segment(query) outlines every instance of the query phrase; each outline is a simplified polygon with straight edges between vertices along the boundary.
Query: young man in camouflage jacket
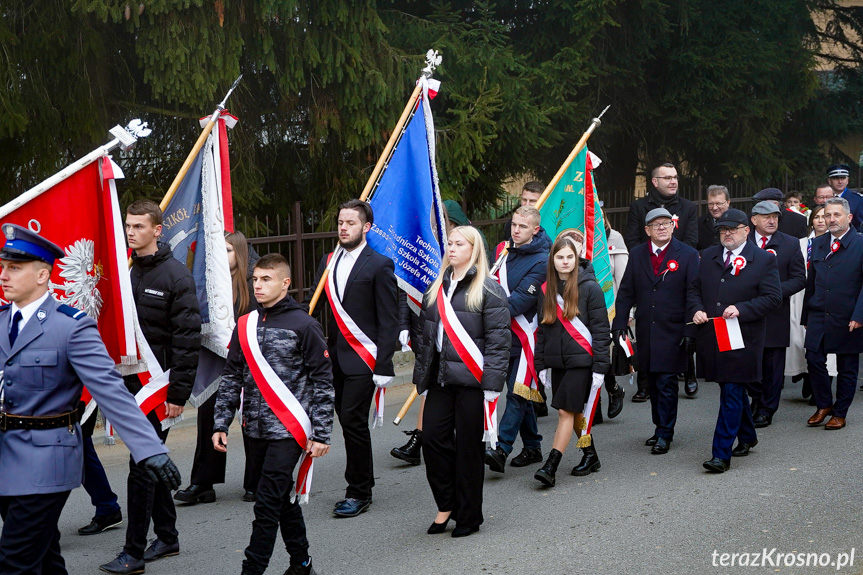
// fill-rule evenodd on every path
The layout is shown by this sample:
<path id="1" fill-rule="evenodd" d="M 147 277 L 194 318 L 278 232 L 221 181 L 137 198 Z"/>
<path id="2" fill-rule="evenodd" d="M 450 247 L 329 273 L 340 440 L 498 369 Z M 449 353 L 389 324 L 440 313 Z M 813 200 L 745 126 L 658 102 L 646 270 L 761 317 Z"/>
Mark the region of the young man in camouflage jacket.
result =
<path id="1" fill-rule="evenodd" d="M 293 575 L 308 575 L 313 573 L 303 517 L 298 500 L 291 502 L 294 469 L 305 451 L 315 458 L 328 453 L 333 420 L 334 394 L 331 362 L 321 327 L 287 292 L 290 282 L 290 269 L 286 260 L 279 254 L 267 254 L 256 263 L 253 276 L 255 297 L 261 306 L 257 329 L 257 340 L 264 359 L 296 398 L 309 417 L 312 432 L 306 445 L 300 446 L 268 404 L 253 377 L 241 347 L 238 329 L 234 333 L 215 406 L 213 444 L 218 451 L 227 450 L 227 431 L 240 404 L 240 391 L 244 391 L 242 427 L 252 449 L 261 476 L 254 509 L 255 517 L 250 543 L 245 551 L 242 574 L 264 574 L 271 556 L 280 524 L 283 539 L 290 556 L 290 567 L 285 573 Z"/>

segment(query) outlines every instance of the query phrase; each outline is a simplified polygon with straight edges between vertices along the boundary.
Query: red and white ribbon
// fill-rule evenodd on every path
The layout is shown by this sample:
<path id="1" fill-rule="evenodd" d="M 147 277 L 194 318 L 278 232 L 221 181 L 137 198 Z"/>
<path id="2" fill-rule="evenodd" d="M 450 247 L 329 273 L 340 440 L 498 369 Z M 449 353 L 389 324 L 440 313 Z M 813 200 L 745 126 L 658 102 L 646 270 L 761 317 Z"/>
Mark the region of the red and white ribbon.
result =
<path id="1" fill-rule="evenodd" d="M 307 450 L 308 442 L 312 434 L 311 422 L 307 413 L 292 392 L 272 368 L 260 350 L 257 335 L 257 327 L 259 315 L 257 310 L 241 317 L 238 323 L 238 335 L 243 354 L 255 382 L 269 407 L 300 446 L 304 453 L 300 461 L 294 492 L 291 496 L 292 503 L 299 496 L 300 503 L 307 503 L 312 477 L 313 460 Z"/>
<path id="2" fill-rule="evenodd" d="M 582 448 L 592 445 L 591 436 L 592 425 L 594 418 L 603 381 L 602 378 L 592 377 L 591 387 L 588 399 L 583 412 L 585 420 L 585 428 L 583 433 L 577 443 L 577 447 Z"/>
<path id="3" fill-rule="evenodd" d="M 665 274 L 679 270 L 679 263 L 674 259 L 668 261 L 666 269 L 662 272 L 663 282 L 665 278 Z"/>
<path id="4" fill-rule="evenodd" d="M 373 373 L 376 366 L 377 346 L 361 329 L 345 310 L 336 294 L 335 274 L 330 268 L 325 286 L 327 296 L 337 324 L 340 331 L 350 346 L 360 357 Z M 333 262 L 333 253 L 329 253 L 328 258 L 328 270 Z"/>
<path id="5" fill-rule="evenodd" d="M 445 291 L 442 284 L 438 290 L 437 307 L 447 335 L 459 357 L 478 382 L 482 381 L 484 358 L 478 347 L 459 320 Z"/>
<path id="6" fill-rule="evenodd" d="M 375 407 L 372 428 L 373 429 L 377 427 L 382 427 L 383 422 L 386 388 L 380 387 L 376 387 L 374 394 L 374 405 Z"/>
<path id="7" fill-rule="evenodd" d="M 619 337 L 619 344 L 623 350 L 627 358 L 632 357 L 634 353 L 634 349 L 632 345 L 631 341 L 627 334 Z"/>
<path id="8" fill-rule="evenodd" d="M 679 216 L 675 214 L 675 215 L 672 216 L 672 219 L 674 226 L 675 229 L 679 228 Z"/>
<path id="9" fill-rule="evenodd" d="M 747 263 L 745 259 L 741 256 L 736 256 L 732 261 L 732 275 L 737 276 L 740 274 L 741 270 L 745 268 Z"/>
<path id="10" fill-rule="evenodd" d="M 538 328 L 537 313 L 531 322 L 522 314 L 511 318 L 511 329 L 521 343 L 521 350 L 516 369 L 516 376 L 514 382 L 514 393 L 535 401 L 541 401 L 538 385 L 538 377 L 535 370 L 534 359 L 535 342 L 536 332 Z M 497 273 L 497 278 L 508 298 L 511 294 L 508 284 L 507 262 L 505 258 Z"/>
<path id="11" fill-rule="evenodd" d="M 589 355 L 593 356 L 592 347 L 592 335 L 586 325 L 576 315 L 571 319 L 566 319 L 563 314 L 563 309 L 564 301 L 560 294 L 556 294 L 557 306 L 557 317 L 565 329 L 573 338 Z M 547 283 L 544 283 L 542 288 L 545 294 Z"/>
<path id="12" fill-rule="evenodd" d="M 483 441 L 489 442 L 490 449 L 496 449 L 498 436 L 497 431 L 497 415 L 496 411 L 498 400 L 498 398 L 492 401 L 484 400 L 484 430 Z"/>

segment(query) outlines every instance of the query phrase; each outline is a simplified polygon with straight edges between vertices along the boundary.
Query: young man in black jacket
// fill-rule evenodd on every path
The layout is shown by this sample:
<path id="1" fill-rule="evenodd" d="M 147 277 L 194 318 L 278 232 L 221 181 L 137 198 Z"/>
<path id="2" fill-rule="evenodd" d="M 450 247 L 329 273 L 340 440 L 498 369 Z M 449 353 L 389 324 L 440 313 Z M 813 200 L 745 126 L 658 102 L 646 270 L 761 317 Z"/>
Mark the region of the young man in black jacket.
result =
<path id="1" fill-rule="evenodd" d="M 201 321 L 194 280 L 188 268 L 173 257 L 170 247 L 159 242 L 162 229 L 162 212 L 157 204 L 148 200 L 138 200 L 129 205 L 126 214 L 126 235 L 132 254 L 131 284 L 141 330 L 161 368 L 170 372 L 166 406 L 167 417 L 173 418 L 181 416 L 194 384 L 201 341 Z M 143 563 L 179 553 L 178 533 L 176 527 L 176 512 L 169 488 L 152 481 L 143 466 L 131 460 L 128 484 L 127 534 L 123 553 L 112 562 L 101 566 L 101 570 L 110 573 L 143 573 Z M 154 411 L 146 416 L 162 440 L 166 440 L 169 431 L 163 429 Z M 135 395 L 143 386 L 138 375 L 124 377 L 126 387 Z M 145 550 L 151 517 L 157 539 Z"/>
<path id="2" fill-rule="evenodd" d="M 624 239 L 626 245 L 629 250 L 647 241 L 648 237 L 644 231 L 643 222 L 648 212 L 656 208 L 666 208 L 672 215 L 675 226 L 673 236 L 679 240 L 695 248 L 698 241 L 698 224 L 695 203 L 679 196 L 678 191 L 679 176 L 673 164 L 665 163 L 653 169 L 651 176 L 652 189 L 648 191 L 647 195 L 634 201 L 630 205 Z"/>
<path id="3" fill-rule="evenodd" d="M 269 564 L 279 527 L 291 560 L 287 575 L 309 575 L 313 573 L 304 519 L 297 499 L 292 497 L 293 471 L 306 451 L 314 458 L 328 453 L 333 420 L 335 392 L 333 386 L 332 366 L 321 326 L 287 293 L 291 281 L 289 264 L 280 254 L 266 254 L 256 264 L 253 277 L 255 297 L 261 307 L 239 321 L 231 340 L 230 350 L 215 404 L 213 445 L 217 451 L 227 451 L 227 433 L 240 402 L 241 390 L 245 393 L 242 428 L 245 439 L 261 457 L 256 463 L 260 479 L 257 490 L 252 533 L 242 571 L 244 575 L 263 574 Z M 269 384 L 292 396 L 309 422 L 311 435 L 304 441 L 293 433 L 293 421 L 285 410 L 271 404 L 274 396 L 262 392 Z M 249 369 L 249 345 L 242 343 L 241 330 L 252 333 L 251 321 L 258 322 L 255 330 L 261 360 L 268 364 L 279 381 L 259 382 Z"/>

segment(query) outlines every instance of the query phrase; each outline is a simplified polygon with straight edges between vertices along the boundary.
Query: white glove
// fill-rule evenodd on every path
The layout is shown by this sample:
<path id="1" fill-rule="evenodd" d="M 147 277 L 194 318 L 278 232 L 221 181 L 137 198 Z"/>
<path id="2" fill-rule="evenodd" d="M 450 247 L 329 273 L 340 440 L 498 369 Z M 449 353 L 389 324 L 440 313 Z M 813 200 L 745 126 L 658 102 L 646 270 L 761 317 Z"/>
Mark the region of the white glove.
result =
<path id="1" fill-rule="evenodd" d="M 548 368 L 539 372 L 538 373 L 538 377 L 541 384 L 547 389 L 551 387 L 550 368 Z"/>
<path id="2" fill-rule="evenodd" d="M 420 394 L 421 397 L 426 398 L 428 393 L 428 390 L 427 390 Z"/>
<path id="3" fill-rule="evenodd" d="M 592 375 L 592 387 L 601 387 L 604 383 L 604 378 L 605 378 L 604 374 L 594 373 Z"/>
<path id="4" fill-rule="evenodd" d="M 499 398 L 500 392 L 488 391 L 484 390 L 483 392 L 485 401 L 490 402 L 492 402 Z"/>
<path id="5" fill-rule="evenodd" d="M 392 376 L 377 375 L 373 375 L 373 381 L 375 386 L 380 389 L 385 388 L 393 381 L 394 377 Z"/>
<path id="6" fill-rule="evenodd" d="M 410 351 L 409 341 L 410 337 L 408 330 L 402 330 L 399 334 L 398 338 L 401 345 L 401 351 L 404 352 Z"/>

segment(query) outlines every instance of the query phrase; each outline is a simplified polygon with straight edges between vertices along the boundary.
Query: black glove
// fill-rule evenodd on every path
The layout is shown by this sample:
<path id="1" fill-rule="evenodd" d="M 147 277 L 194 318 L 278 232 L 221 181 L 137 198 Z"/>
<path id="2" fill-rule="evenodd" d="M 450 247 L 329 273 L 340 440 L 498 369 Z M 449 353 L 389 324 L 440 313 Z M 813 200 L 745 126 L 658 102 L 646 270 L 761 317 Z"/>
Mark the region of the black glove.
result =
<path id="1" fill-rule="evenodd" d="M 612 336 L 613 342 L 614 344 L 619 345 L 621 338 L 625 339 L 626 331 L 624 330 L 613 330 L 611 334 Z"/>
<path id="2" fill-rule="evenodd" d="M 179 471 L 174 463 L 167 454 L 156 454 L 141 461 L 141 462 L 151 479 L 155 482 L 161 482 L 171 490 L 177 490 L 181 484 L 181 476 Z"/>
<path id="3" fill-rule="evenodd" d="M 683 348 L 686 354 L 690 355 L 696 352 L 696 339 L 692 337 L 688 336 L 683 336 L 679 344 L 680 347 Z"/>

